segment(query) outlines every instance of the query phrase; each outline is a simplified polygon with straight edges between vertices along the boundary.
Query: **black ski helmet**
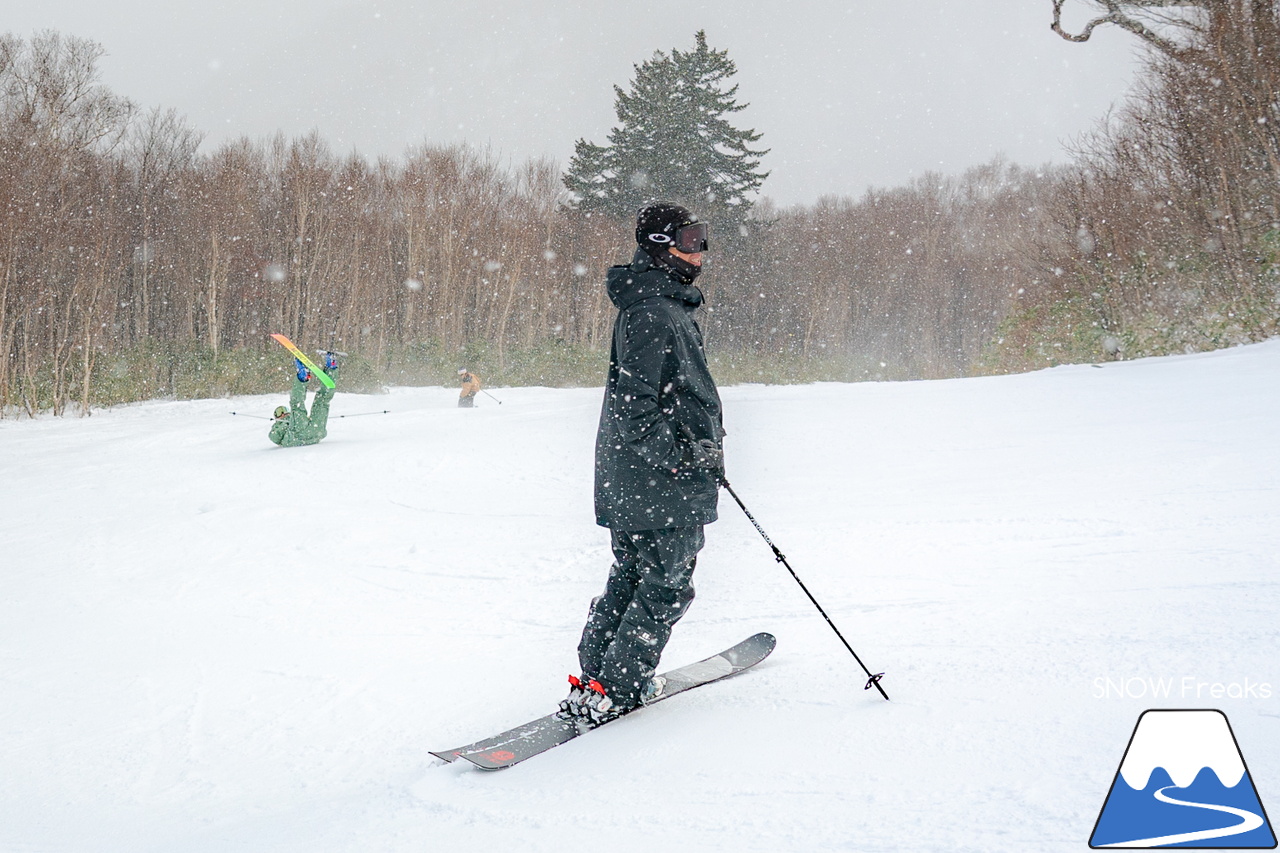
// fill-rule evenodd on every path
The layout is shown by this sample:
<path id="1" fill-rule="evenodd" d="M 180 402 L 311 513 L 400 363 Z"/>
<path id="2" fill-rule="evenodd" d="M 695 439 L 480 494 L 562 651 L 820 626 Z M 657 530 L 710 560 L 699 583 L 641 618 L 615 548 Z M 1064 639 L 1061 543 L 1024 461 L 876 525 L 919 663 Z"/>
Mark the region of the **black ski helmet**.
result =
<path id="1" fill-rule="evenodd" d="M 685 208 L 672 202 L 657 202 L 645 206 L 637 213 L 636 238 L 638 244 L 651 254 L 663 253 L 674 244 L 676 231 L 683 226 L 696 223 L 698 218 Z"/>
<path id="2" fill-rule="evenodd" d="M 638 245 L 652 258 L 655 265 L 675 275 L 686 284 L 691 284 L 701 272 L 701 267 L 672 254 L 671 249 L 677 244 L 678 232 L 691 232 L 700 247 L 696 251 L 706 250 L 706 225 L 699 222 L 698 218 L 685 208 L 673 202 L 657 202 L 644 206 L 637 214 L 636 237 Z M 691 229 L 686 226 L 698 226 Z"/>

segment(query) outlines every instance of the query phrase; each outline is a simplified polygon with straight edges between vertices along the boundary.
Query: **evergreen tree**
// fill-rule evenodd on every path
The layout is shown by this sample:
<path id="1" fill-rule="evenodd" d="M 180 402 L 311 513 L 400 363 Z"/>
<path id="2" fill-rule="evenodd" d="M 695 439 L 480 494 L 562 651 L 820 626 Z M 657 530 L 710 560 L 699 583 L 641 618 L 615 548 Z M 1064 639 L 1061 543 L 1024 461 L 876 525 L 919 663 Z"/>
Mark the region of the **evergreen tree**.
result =
<path id="1" fill-rule="evenodd" d="M 680 202 L 731 235 L 740 226 L 753 204 L 749 196 L 758 189 L 768 173 L 759 171 L 760 157 L 768 152 L 750 148 L 762 134 L 734 127 L 727 118 L 748 105 L 735 102 L 738 87 L 727 83 L 738 70 L 726 52 L 709 49 L 704 31 L 698 31 L 693 51 L 682 52 L 673 48 L 669 56 L 661 51 L 637 67 L 629 92 L 615 85 L 617 126 L 609 133 L 608 145 L 600 146 L 579 138 L 564 181 L 582 211 L 607 213 L 622 219 L 630 218 L 647 202 L 660 199 Z"/>

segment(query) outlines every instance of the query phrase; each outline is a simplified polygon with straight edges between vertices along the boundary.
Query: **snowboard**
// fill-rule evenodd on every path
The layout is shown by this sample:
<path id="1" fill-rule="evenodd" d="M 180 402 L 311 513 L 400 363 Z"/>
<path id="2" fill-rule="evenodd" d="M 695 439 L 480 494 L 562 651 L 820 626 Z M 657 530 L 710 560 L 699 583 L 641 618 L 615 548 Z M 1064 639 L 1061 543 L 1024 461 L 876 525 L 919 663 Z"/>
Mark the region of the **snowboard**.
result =
<path id="1" fill-rule="evenodd" d="M 653 699 L 622 715 L 599 725 L 592 725 L 580 720 L 563 718 L 557 711 L 492 737 L 450 750 L 435 751 L 431 754 L 449 763 L 460 758 L 480 768 L 490 770 L 506 768 L 567 742 L 589 731 L 683 692 L 735 675 L 763 661 L 773 650 L 777 640 L 769 633 L 759 633 L 716 655 L 662 674 L 666 681 L 663 692 Z"/>
<path id="2" fill-rule="evenodd" d="M 274 333 L 269 335 L 292 353 L 302 363 L 329 389 L 335 388 L 335 381 L 317 366 L 300 350 L 293 343 L 290 339 L 283 335 Z"/>

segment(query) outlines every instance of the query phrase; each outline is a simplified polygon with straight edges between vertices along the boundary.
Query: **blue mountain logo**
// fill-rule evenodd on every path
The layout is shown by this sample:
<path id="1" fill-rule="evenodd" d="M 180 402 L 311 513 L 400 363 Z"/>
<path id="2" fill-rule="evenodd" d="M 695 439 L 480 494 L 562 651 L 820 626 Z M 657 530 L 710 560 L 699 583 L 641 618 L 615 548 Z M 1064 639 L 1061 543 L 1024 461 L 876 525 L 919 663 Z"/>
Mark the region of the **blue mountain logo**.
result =
<path id="1" fill-rule="evenodd" d="M 1225 714 L 1217 710 L 1147 710 L 1140 716 L 1090 839 L 1090 848 L 1191 848 L 1274 849 L 1278 844 Z"/>

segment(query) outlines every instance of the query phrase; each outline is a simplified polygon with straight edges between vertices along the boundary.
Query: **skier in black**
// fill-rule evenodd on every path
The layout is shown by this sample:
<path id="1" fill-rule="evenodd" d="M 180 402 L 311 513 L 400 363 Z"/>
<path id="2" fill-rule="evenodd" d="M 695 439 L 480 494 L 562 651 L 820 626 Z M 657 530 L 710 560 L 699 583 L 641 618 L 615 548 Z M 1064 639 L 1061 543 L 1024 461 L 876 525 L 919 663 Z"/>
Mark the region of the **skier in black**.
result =
<path id="1" fill-rule="evenodd" d="M 571 691 L 561 705 L 561 714 L 600 723 L 660 694 L 663 686 L 653 675 L 672 628 L 695 596 L 691 578 L 703 540 L 703 527 L 717 518 L 718 485 L 723 470 L 721 402 L 705 358 L 702 336 L 693 316 L 704 296 L 692 283 L 700 271 L 708 228 L 682 206 L 657 202 L 640 210 L 635 231 L 638 247 L 630 264 L 611 267 L 606 276 L 607 292 L 619 311 L 614 328 L 608 375 L 595 449 L 595 503 L 597 523 L 610 529 L 614 560 L 604 593 L 594 600 L 578 647 L 581 676 L 570 676 Z"/>

